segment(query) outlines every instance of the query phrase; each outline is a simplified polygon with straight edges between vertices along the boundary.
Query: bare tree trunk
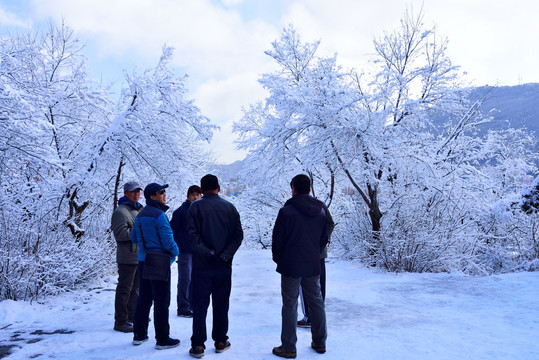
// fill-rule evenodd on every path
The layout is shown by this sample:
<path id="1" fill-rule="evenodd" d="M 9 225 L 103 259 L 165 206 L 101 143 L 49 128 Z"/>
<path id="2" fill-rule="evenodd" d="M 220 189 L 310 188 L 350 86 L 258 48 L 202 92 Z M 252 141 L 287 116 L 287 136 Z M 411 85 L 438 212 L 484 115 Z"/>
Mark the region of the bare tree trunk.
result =
<path id="1" fill-rule="evenodd" d="M 378 200 L 377 196 L 378 194 L 377 187 L 372 187 L 369 183 L 367 186 L 368 190 L 369 204 L 368 202 L 369 210 L 369 216 L 371 220 L 372 228 L 372 232 L 373 238 L 377 243 L 380 239 L 381 224 L 380 222 L 383 215 L 380 209 Z"/>
<path id="2" fill-rule="evenodd" d="M 361 197 L 369 209 L 369 216 L 371 221 L 372 227 L 372 235 L 374 240 L 378 242 L 380 238 L 381 223 L 380 221 L 383 215 L 379 207 L 377 187 L 367 183 L 367 195 L 357 183 L 348 169 L 345 165 L 332 142 L 331 144 L 336 155 L 338 161 L 346 175 L 350 181 L 352 185 L 358 192 Z M 381 176 L 380 172 L 377 176 Z"/>
<path id="3" fill-rule="evenodd" d="M 71 231 L 74 236 L 76 237 L 76 241 L 79 241 L 80 239 L 85 233 L 84 229 L 82 227 L 82 222 L 81 220 L 82 214 L 89 204 L 88 200 L 81 205 L 77 204 L 76 199 L 78 188 L 74 188 L 76 189 L 71 193 L 70 189 L 67 190 L 67 198 L 69 198 L 69 216 L 65 223 Z"/>
<path id="4" fill-rule="evenodd" d="M 118 200 L 118 192 L 120 185 L 120 180 L 122 172 L 122 169 L 125 164 L 124 161 L 124 155 L 122 154 L 119 165 L 117 171 L 115 182 L 114 192 L 113 201 L 113 210 L 115 210 L 117 206 Z"/>

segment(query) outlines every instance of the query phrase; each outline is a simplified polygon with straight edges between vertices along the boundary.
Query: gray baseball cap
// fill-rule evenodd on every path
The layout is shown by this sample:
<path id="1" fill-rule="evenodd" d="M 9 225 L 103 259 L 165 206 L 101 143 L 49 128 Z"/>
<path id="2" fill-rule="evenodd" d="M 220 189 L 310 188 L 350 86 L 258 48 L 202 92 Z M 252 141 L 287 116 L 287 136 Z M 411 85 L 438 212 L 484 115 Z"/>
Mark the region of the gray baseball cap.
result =
<path id="1" fill-rule="evenodd" d="M 129 181 L 124 184 L 124 191 L 129 191 L 142 190 L 142 188 L 140 184 L 138 182 L 134 181 Z"/>

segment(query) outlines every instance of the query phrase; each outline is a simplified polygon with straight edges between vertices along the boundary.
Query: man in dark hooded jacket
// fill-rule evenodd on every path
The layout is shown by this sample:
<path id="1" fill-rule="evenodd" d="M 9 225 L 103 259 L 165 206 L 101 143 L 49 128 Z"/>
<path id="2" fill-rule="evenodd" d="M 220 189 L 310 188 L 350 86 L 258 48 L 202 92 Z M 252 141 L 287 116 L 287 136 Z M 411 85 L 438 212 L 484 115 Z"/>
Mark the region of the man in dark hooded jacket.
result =
<path id="1" fill-rule="evenodd" d="M 113 212 L 111 219 L 111 226 L 117 245 L 118 283 L 117 283 L 115 299 L 115 319 L 114 330 L 122 332 L 133 332 L 133 327 L 132 325 L 136 303 L 139 290 L 139 282 L 137 270 L 138 245 L 131 243 L 131 231 L 134 225 L 135 218 L 143 206 L 139 202 L 142 188 L 138 182 L 130 181 L 124 184 L 124 196 L 118 200 L 118 205 Z"/>
<path id="2" fill-rule="evenodd" d="M 296 335 L 298 299 L 300 284 L 303 290 L 305 298 L 310 308 L 312 341 L 311 346 L 317 353 L 325 353 L 327 333 L 325 310 L 320 287 L 320 254 L 328 242 L 327 215 L 323 203 L 309 195 L 311 186 L 310 179 L 307 175 L 301 174 L 294 177 L 291 182 L 292 196 L 279 211 L 273 231 L 272 244 L 272 252 L 273 260 L 277 265 L 277 270 L 281 275 L 281 290 L 283 302 L 282 317 L 281 346 L 273 348 L 273 354 L 286 358 L 296 358 Z"/>

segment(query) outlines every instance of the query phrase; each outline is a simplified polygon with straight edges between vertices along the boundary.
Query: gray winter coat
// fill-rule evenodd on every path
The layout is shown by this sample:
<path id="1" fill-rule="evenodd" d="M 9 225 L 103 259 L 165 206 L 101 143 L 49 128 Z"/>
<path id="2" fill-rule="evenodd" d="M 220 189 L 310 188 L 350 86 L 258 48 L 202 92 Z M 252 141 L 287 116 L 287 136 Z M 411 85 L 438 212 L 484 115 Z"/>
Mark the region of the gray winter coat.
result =
<path id="1" fill-rule="evenodd" d="M 134 225 L 135 218 L 143 206 L 137 203 L 136 205 L 123 197 L 118 201 L 119 205 L 113 212 L 111 220 L 111 225 L 117 245 L 117 264 L 138 264 L 138 245 L 131 241 L 131 231 Z"/>

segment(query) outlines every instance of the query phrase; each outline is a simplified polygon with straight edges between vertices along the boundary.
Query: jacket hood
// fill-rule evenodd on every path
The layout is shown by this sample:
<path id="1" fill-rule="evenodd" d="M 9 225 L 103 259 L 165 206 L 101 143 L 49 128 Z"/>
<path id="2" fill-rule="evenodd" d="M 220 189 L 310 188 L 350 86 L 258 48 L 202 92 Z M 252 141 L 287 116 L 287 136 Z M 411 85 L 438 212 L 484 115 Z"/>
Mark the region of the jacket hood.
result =
<path id="1" fill-rule="evenodd" d="M 129 200 L 128 199 L 125 195 L 118 200 L 118 205 L 126 205 L 131 207 L 135 209 L 139 209 L 143 206 L 138 202 L 135 204 Z"/>
<path id="2" fill-rule="evenodd" d="M 294 196 L 285 203 L 285 205 L 290 205 L 297 209 L 301 213 L 307 216 L 313 217 L 319 215 L 323 207 L 322 202 L 315 198 L 307 194 L 300 194 Z"/>

